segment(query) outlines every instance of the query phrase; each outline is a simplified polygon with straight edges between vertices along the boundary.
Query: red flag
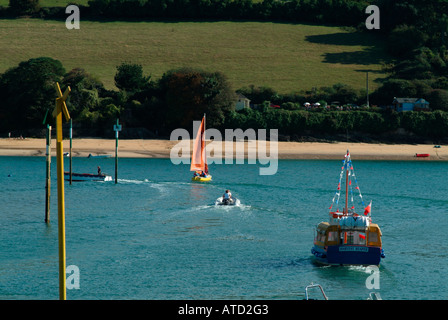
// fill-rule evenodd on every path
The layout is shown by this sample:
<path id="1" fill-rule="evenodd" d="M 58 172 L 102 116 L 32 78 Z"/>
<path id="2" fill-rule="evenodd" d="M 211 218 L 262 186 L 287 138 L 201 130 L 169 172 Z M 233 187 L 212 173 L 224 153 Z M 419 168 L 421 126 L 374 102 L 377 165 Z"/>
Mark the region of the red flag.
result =
<path id="1" fill-rule="evenodd" d="M 364 215 L 367 215 L 371 212 L 371 208 L 372 200 L 369 205 L 365 208 Z"/>
<path id="2" fill-rule="evenodd" d="M 359 238 L 364 239 L 366 239 L 365 235 L 361 234 L 359 234 Z"/>

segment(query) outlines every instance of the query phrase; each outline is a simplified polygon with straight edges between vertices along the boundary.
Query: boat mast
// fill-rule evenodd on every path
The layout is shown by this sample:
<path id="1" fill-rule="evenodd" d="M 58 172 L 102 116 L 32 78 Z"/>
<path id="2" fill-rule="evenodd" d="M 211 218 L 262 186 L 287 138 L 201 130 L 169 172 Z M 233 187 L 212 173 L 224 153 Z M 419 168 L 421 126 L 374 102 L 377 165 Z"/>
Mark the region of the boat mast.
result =
<path id="1" fill-rule="evenodd" d="M 206 127 L 206 115 L 205 112 L 203 117 L 204 119 L 204 129 L 203 127 L 204 131 L 203 135 L 204 151 L 204 169 L 207 170 L 207 172 L 205 172 L 205 174 L 209 174 L 208 173 L 208 165 L 206 169 L 205 165 L 206 167 L 206 141 L 205 137 Z"/>
<path id="2" fill-rule="evenodd" d="M 345 214 L 348 214 L 348 172 L 349 168 L 348 167 L 350 154 L 349 156 L 349 150 L 347 150 L 347 154 L 345 162 L 346 176 L 346 181 L 345 185 L 346 189 L 345 196 Z"/>

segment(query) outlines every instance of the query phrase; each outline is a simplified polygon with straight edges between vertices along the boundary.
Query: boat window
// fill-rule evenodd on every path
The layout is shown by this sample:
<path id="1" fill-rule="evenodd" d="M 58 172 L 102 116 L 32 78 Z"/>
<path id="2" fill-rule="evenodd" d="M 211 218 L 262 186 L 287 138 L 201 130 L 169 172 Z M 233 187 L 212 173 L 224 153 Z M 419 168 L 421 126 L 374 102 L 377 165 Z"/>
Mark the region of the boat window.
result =
<path id="1" fill-rule="evenodd" d="M 374 232 L 370 232 L 369 235 L 369 242 L 378 242 L 378 233 Z"/>
<path id="2" fill-rule="evenodd" d="M 341 232 L 341 240 L 343 244 L 353 244 L 353 232 L 349 231 L 345 231 L 347 232 Z"/>
<path id="3" fill-rule="evenodd" d="M 356 232 L 356 234 L 354 238 L 355 244 L 364 245 L 366 244 L 366 234 L 363 232 Z"/>
<path id="4" fill-rule="evenodd" d="M 337 231 L 332 231 L 328 232 L 328 241 L 337 241 L 338 233 Z"/>
<path id="5" fill-rule="evenodd" d="M 365 245 L 366 243 L 366 235 L 364 232 L 354 231 L 347 231 L 341 233 L 341 241 L 343 244 L 352 245 Z M 337 239 L 337 236 L 335 236 L 335 239 Z"/>
<path id="6" fill-rule="evenodd" d="M 349 244 L 354 244 L 354 232 L 347 232 L 347 239 L 346 243 Z"/>
<path id="7" fill-rule="evenodd" d="M 323 242 L 325 241 L 325 234 L 321 233 L 319 233 L 317 239 L 318 241 Z"/>
<path id="8" fill-rule="evenodd" d="M 315 241 L 324 242 L 325 240 L 325 230 L 323 230 L 317 229 L 316 232 L 315 237 Z"/>

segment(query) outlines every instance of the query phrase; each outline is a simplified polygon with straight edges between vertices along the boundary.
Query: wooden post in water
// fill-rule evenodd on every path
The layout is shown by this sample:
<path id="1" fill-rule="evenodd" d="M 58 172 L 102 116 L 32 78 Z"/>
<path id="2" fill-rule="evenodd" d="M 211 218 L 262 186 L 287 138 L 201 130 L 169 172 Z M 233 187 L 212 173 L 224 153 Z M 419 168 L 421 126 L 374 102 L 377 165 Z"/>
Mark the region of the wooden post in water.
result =
<path id="1" fill-rule="evenodd" d="M 50 172 L 51 168 L 51 126 L 47 124 L 46 137 L 46 188 L 45 186 L 46 192 L 45 214 L 45 222 L 48 223 L 50 222 L 50 206 L 51 184 L 51 176 Z"/>
<path id="2" fill-rule="evenodd" d="M 72 119 L 70 119 L 70 145 L 69 156 L 70 162 L 69 160 L 70 166 L 69 165 L 70 174 L 69 183 L 71 186 L 72 182 Z"/>
<path id="3" fill-rule="evenodd" d="M 67 121 L 70 119 L 67 107 L 65 102 L 70 92 L 70 87 L 67 88 L 63 95 L 59 85 L 56 81 L 56 89 L 57 95 L 55 108 L 53 114 L 56 119 L 57 154 L 57 174 L 58 196 L 58 231 L 59 253 L 59 300 L 66 300 L 66 259 L 65 236 L 65 210 L 64 187 L 64 175 L 63 152 L 62 117 L 63 113 Z"/>
<path id="4" fill-rule="evenodd" d="M 116 136 L 115 154 L 115 184 L 117 184 L 118 165 L 118 132 L 121 131 L 122 126 L 120 125 L 119 124 L 119 120 L 118 118 L 115 126 L 114 124 L 115 138 Z"/>

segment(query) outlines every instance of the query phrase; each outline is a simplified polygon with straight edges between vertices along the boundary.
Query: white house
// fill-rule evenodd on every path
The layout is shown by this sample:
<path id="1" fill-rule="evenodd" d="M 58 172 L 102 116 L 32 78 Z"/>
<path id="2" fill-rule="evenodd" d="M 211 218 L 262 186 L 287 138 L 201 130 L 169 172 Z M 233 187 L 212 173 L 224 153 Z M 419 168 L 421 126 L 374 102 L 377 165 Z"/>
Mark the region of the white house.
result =
<path id="1" fill-rule="evenodd" d="M 237 110 L 241 110 L 245 108 L 250 108 L 250 100 L 246 97 L 243 95 L 239 93 L 237 93 L 237 98 L 235 106 L 236 111 Z"/>

